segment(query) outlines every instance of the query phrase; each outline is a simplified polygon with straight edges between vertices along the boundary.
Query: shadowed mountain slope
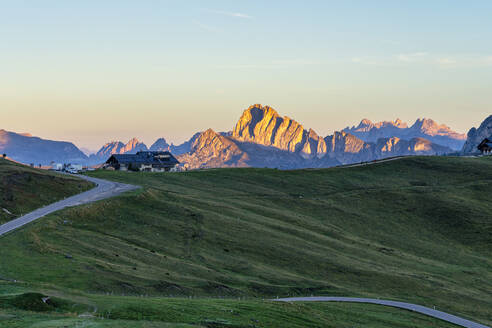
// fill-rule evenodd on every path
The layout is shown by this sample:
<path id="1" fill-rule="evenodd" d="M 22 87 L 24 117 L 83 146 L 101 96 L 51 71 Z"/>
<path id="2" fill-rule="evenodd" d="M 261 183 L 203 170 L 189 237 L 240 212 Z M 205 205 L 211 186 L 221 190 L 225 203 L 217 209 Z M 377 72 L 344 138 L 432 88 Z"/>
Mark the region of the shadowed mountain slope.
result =
<path id="1" fill-rule="evenodd" d="M 49 165 L 52 161 L 64 163 L 82 163 L 87 160 L 87 156 L 82 152 L 72 143 L 68 142 L 47 140 L 32 136 L 28 134 L 20 134 L 3 130 L 0 130 L 0 154 L 6 153 L 11 158 L 16 161 L 29 164 L 32 163 L 36 165 L 40 164 L 45 165 Z"/>
<path id="2" fill-rule="evenodd" d="M 462 151 L 464 153 L 479 153 L 477 147 L 483 140 L 487 138 L 487 139 L 492 140 L 492 115 L 484 120 L 481 124 L 478 129 L 474 127 L 468 132 L 466 143 L 464 145 Z"/>

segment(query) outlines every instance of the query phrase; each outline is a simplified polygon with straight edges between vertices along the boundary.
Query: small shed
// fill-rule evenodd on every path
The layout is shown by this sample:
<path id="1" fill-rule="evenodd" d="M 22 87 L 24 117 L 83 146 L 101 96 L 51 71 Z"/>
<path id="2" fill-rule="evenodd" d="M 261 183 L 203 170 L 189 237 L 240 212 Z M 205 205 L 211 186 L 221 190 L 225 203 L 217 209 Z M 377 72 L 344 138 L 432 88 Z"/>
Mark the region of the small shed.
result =
<path id="1" fill-rule="evenodd" d="M 134 154 L 114 154 L 106 161 L 106 165 L 115 169 L 125 171 L 129 170 L 134 171 L 161 172 L 171 171 L 179 162 L 169 151 L 141 151 Z"/>
<path id="2" fill-rule="evenodd" d="M 483 140 L 477 147 L 483 155 L 488 155 L 492 154 L 492 141 L 491 141 L 487 138 Z"/>

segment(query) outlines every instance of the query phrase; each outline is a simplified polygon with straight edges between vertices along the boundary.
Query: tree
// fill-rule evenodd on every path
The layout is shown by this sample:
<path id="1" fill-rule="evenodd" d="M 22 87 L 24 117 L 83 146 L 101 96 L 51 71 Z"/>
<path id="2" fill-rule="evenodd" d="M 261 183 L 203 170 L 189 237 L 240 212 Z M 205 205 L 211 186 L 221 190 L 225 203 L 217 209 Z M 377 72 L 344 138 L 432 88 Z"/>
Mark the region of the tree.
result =
<path id="1" fill-rule="evenodd" d="M 3 155 L 4 160 L 7 156 L 4 152 Z"/>

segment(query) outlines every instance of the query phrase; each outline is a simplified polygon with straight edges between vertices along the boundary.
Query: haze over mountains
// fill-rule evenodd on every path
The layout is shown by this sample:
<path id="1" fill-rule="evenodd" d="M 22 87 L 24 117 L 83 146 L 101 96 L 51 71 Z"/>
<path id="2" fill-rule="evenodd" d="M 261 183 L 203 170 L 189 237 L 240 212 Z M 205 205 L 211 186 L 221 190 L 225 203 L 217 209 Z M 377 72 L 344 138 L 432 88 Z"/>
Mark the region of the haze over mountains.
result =
<path id="1" fill-rule="evenodd" d="M 4 153 L 14 160 L 24 163 L 39 165 L 37 164 L 47 165 L 52 161 L 64 163 L 64 162 L 71 163 L 69 162 L 77 163 L 87 161 L 88 157 L 71 142 L 55 141 L 47 140 L 35 137 L 29 134 L 21 134 L 4 130 L 0 130 L 0 153 Z"/>
<path id="2" fill-rule="evenodd" d="M 216 132 L 210 129 L 195 134 L 187 141 L 179 145 L 169 144 L 164 137 L 158 139 L 149 147 L 134 137 L 126 143 L 119 141 L 112 141 L 102 146 L 98 152 L 88 157 L 72 143 L 47 140 L 0 130 L 0 152 L 8 153 L 11 158 L 24 163 L 47 164 L 51 162 L 67 162 L 89 164 L 100 164 L 113 154 L 129 154 L 144 150 L 161 151 L 169 151 L 176 155 L 185 168 L 191 169 L 217 167 L 271 167 L 285 169 L 312 167 L 326 167 L 372 160 L 395 156 L 412 155 L 438 155 L 460 150 L 465 142 L 466 136 L 430 119 L 419 119 L 411 126 L 401 120 L 378 122 L 374 123 L 367 119 L 363 119 L 358 126 L 349 127 L 325 137 L 318 135 L 314 130 L 306 128 L 298 122 L 288 117 L 279 115 L 272 107 L 255 104 L 245 110 L 236 124 L 230 132 Z M 485 126 L 471 132 L 467 136 L 471 139 L 463 149 L 473 148 L 478 139 L 491 132 Z M 492 125 L 491 120 L 486 126 Z"/>
<path id="3" fill-rule="evenodd" d="M 417 119 L 413 125 L 409 127 L 408 124 L 400 120 L 379 122 L 374 123 L 367 119 L 362 120 L 357 127 L 353 126 L 352 128 L 347 127 L 343 131 L 350 133 L 367 142 L 376 142 L 379 138 L 397 137 L 403 139 L 410 139 L 420 137 L 441 145 L 446 146 L 454 150 L 460 150 L 465 142 L 466 138 L 466 134 L 461 134 L 453 131 L 447 126 L 443 124 L 441 125 L 431 119 Z"/>

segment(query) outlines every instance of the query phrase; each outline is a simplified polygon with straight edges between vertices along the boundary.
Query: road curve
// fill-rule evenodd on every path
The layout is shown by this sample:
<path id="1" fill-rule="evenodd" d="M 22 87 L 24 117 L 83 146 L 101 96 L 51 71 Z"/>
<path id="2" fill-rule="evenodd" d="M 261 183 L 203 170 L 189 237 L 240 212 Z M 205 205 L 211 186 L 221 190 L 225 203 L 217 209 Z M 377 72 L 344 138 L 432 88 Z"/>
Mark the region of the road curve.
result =
<path id="1" fill-rule="evenodd" d="M 138 186 L 131 185 L 114 182 L 82 175 L 79 175 L 78 177 L 96 184 L 97 186 L 85 192 L 70 197 L 41 208 L 6 223 L 0 226 L 0 236 L 23 226 L 44 216 L 67 207 L 75 206 L 85 204 L 115 196 L 127 191 L 133 190 L 139 188 Z"/>
<path id="2" fill-rule="evenodd" d="M 341 302 L 364 303 L 375 304 L 399 308 L 405 309 L 432 317 L 467 328 L 490 328 L 490 327 L 468 320 L 443 312 L 419 305 L 409 303 L 385 300 L 365 298 L 337 297 L 293 297 L 291 298 L 285 298 L 275 299 L 272 301 L 289 302 Z"/>

